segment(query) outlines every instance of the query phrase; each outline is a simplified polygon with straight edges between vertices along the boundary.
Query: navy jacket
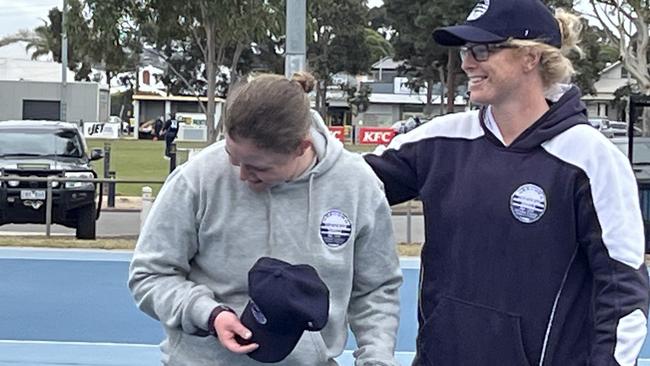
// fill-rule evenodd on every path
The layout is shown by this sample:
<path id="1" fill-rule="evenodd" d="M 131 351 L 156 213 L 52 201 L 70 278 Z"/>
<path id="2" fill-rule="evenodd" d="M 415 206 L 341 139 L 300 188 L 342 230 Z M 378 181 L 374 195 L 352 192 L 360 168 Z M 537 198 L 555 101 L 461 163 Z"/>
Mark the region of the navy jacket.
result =
<path id="1" fill-rule="evenodd" d="M 586 113 L 577 88 L 571 88 L 537 121 L 507 147 L 486 127 L 482 110 L 443 116 L 395 138 L 382 154 L 366 155 L 366 159 L 384 183 L 388 200 L 393 204 L 418 197 L 422 200 L 425 218 L 426 241 L 422 252 L 416 365 L 485 366 L 554 365 L 634 365 L 645 337 L 648 308 L 648 274 L 644 265 L 644 233 L 634 175 L 624 155 L 599 132 L 587 124 Z"/>

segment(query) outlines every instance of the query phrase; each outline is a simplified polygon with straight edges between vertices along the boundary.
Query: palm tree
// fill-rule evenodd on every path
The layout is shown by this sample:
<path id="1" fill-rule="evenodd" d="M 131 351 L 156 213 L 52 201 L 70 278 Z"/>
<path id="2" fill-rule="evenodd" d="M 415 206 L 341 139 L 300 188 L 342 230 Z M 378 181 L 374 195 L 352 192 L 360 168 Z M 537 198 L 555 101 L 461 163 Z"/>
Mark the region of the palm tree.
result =
<path id="1" fill-rule="evenodd" d="M 44 24 L 35 28 L 31 38 L 27 40 L 26 51 L 33 51 L 30 59 L 35 60 L 42 56 L 51 54 L 52 52 L 54 60 L 60 61 L 60 45 L 59 36 L 52 33 L 51 28 L 45 20 L 43 20 Z"/>

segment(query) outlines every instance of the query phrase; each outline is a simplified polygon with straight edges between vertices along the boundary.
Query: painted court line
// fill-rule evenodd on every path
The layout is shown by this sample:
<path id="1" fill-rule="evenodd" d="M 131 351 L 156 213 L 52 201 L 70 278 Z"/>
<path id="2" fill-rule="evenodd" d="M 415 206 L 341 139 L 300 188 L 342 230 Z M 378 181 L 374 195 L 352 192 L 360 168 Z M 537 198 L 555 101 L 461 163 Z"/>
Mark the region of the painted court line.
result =
<path id="1" fill-rule="evenodd" d="M 160 364 L 160 353 L 157 345 L 71 342 L 23 341 L 6 340 L 0 340 L 0 365 L 28 366 L 37 365 L 76 365 L 99 366 L 144 366 Z M 347 350 L 335 360 L 342 366 L 352 366 L 354 362 L 352 351 Z M 399 363 L 405 366 L 410 365 L 414 356 L 414 352 L 397 352 L 396 357 Z"/>

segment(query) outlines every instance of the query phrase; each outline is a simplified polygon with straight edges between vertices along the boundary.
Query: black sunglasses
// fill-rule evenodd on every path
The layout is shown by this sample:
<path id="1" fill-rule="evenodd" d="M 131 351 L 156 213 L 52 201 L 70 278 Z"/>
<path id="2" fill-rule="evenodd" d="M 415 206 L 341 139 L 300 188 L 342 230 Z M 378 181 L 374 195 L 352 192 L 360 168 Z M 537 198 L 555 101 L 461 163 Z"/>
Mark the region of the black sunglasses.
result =
<path id="1" fill-rule="evenodd" d="M 464 60 L 470 53 L 475 60 L 479 62 L 483 62 L 488 60 L 490 54 L 494 53 L 502 49 L 511 49 L 518 48 L 518 46 L 510 44 L 500 43 L 498 44 L 478 44 L 462 46 L 460 48 L 460 54 L 461 60 Z"/>

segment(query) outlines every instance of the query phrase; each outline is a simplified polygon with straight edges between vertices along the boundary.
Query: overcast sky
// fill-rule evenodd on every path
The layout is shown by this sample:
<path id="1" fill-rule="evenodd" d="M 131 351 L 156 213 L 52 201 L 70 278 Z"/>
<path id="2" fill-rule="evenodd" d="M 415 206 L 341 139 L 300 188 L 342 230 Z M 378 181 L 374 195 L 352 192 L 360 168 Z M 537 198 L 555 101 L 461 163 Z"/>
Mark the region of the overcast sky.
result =
<path id="1" fill-rule="evenodd" d="M 57 6 L 62 9 L 63 0 L 0 0 L 0 36 L 12 34 L 21 29 L 32 29 L 42 24 L 41 19 L 47 19 L 47 14 L 50 8 Z M 380 6 L 383 4 L 383 0 L 368 0 L 368 7 Z"/>
<path id="2" fill-rule="evenodd" d="M 47 19 L 47 14 L 50 8 L 57 6 L 62 8 L 63 0 L 0 0 L 0 35 L 5 36 L 16 32 L 21 29 L 32 29 L 44 23 L 40 19 Z"/>

